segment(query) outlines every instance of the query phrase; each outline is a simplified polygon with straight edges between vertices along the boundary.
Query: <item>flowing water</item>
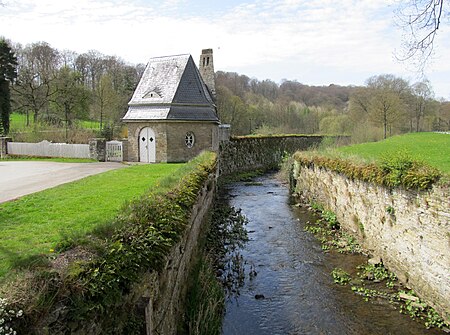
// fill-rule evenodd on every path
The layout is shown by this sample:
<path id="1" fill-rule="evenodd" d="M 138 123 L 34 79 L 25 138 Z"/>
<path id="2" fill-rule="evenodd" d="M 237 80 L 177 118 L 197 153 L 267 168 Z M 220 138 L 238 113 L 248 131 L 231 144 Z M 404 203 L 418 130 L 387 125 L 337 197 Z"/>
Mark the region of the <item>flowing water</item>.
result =
<path id="1" fill-rule="evenodd" d="M 230 295 L 227 299 L 222 331 L 224 335 L 239 334 L 251 335 L 278 334 L 361 334 L 365 335 L 376 334 L 442 334 L 442 331 L 425 329 L 423 325 L 400 313 L 386 301 L 380 300 L 365 302 L 362 297 L 353 293 L 348 286 L 340 286 L 334 283 L 330 273 L 336 267 L 351 269 L 364 262 L 366 258 L 360 255 L 344 255 L 336 253 L 324 254 L 320 244 L 311 233 L 303 231 L 307 220 L 314 220 L 310 212 L 289 204 L 289 190 L 270 174 L 256 179 L 253 184 L 237 183 L 228 186 L 227 198 L 230 205 L 242 209 L 242 213 L 248 218 L 247 228 L 249 240 L 240 252 L 243 258 L 245 278 L 238 292 Z"/>

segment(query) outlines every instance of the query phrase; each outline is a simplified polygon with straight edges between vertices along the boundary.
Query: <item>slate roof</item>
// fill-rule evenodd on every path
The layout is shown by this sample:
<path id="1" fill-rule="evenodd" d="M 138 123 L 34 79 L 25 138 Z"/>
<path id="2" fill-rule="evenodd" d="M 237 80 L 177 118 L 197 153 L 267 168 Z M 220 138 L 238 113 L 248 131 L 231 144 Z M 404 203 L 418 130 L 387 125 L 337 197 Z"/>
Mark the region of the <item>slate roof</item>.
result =
<path id="1" fill-rule="evenodd" d="M 172 56 L 151 58 L 147 65 L 142 77 L 129 103 L 129 107 L 127 112 L 123 119 L 125 122 L 137 120 L 179 120 L 210 121 L 219 122 L 214 103 L 208 89 L 201 78 L 199 71 L 190 55 L 178 55 Z"/>

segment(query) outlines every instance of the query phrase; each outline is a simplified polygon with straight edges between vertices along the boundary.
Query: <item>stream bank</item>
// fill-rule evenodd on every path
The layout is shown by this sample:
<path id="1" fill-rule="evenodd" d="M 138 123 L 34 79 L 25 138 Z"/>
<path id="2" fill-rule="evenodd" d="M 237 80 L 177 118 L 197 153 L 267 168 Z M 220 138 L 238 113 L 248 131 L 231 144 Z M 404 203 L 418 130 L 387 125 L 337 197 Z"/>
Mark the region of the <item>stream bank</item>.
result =
<path id="1" fill-rule="evenodd" d="M 320 242 L 309 232 L 305 231 L 307 223 L 317 219 L 308 209 L 295 206 L 290 203 L 288 188 L 271 175 L 256 178 L 253 182 L 239 182 L 228 185 L 224 197 L 231 207 L 239 208 L 248 221 L 246 225 L 249 240 L 237 251 L 242 260 L 242 281 L 227 294 L 222 331 L 223 335 L 240 334 L 389 334 L 442 334 L 442 331 L 435 329 L 427 330 L 423 325 L 400 313 L 388 301 L 377 299 L 367 302 L 360 296 L 353 293 L 348 287 L 336 285 L 331 274 L 334 268 L 341 268 L 352 274 L 356 266 L 367 261 L 367 257 L 353 254 L 348 255 L 335 252 L 324 253 Z"/>

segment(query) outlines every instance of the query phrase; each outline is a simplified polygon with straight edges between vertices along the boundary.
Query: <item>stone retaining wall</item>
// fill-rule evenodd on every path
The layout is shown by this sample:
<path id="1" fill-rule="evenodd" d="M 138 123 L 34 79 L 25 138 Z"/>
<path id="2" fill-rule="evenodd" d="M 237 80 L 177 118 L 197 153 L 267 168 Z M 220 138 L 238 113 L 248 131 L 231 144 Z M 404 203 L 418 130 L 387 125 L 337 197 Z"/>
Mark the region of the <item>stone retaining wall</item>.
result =
<path id="1" fill-rule="evenodd" d="M 147 335 L 160 334 L 176 334 L 179 323 L 183 320 L 186 295 L 188 280 L 197 250 L 198 240 L 208 213 L 212 205 L 216 186 L 216 175 L 211 175 L 205 184 L 192 211 L 189 224 L 181 241 L 173 247 L 171 253 L 167 256 L 167 260 L 163 271 L 158 274 L 154 272 L 146 283 L 147 288 L 144 296 L 147 297 L 147 304 L 145 310 L 146 317 Z"/>
<path id="2" fill-rule="evenodd" d="M 357 180 L 351 180 L 344 176 L 318 167 L 309 168 L 301 167 L 296 163 L 294 168 L 295 192 L 310 201 L 320 203 L 328 210 L 335 212 L 342 228 L 352 233 L 358 239 L 359 243 L 375 257 L 380 257 L 387 268 L 396 274 L 398 278 L 432 306 L 448 321 L 450 316 L 450 194 L 448 186 L 435 187 L 428 191 L 413 191 L 401 189 L 391 189 Z"/>
<path id="3" fill-rule="evenodd" d="M 285 154 L 292 154 L 299 150 L 305 150 L 313 146 L 319 145 L 325 136 L 312 136 L 291 136 L 251 137 L 233 138 L 229 141 L 220 143 L 219 156 L 220 174 L 224 175 L 258 169 L 269 169 L 279 166 L 282 159 Z"/>

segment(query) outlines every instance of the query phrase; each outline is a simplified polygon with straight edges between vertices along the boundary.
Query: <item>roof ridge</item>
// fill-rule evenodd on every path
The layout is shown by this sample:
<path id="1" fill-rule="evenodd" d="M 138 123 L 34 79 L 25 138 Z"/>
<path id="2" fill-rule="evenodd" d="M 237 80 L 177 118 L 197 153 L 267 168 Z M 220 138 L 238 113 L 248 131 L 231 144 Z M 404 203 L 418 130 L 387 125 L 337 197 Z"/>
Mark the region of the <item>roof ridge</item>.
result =
<path id="1" fill-rule="evenodd" d="M 176 58 L 189 57 L 192 55 L 188 54 L 178 54 L 174 55 L 160 56 L 152 57 L 148 60 L 150 61 L 151 60 L 161 59 L 170 58 Z"/>

